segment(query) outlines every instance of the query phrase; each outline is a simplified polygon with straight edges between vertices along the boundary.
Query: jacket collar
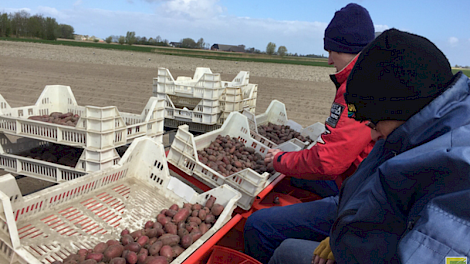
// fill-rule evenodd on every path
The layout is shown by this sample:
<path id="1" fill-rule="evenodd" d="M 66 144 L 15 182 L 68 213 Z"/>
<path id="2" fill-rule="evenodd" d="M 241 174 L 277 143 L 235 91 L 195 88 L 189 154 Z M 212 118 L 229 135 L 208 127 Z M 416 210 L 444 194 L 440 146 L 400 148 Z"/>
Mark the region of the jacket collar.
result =
<path id="1" fill-rule="evenodd" d="M 384 148 L 400 153 L 430 141 L 450 131 L 463 125 L 470 124 L 470 118 L 462 118 L 462 113 L 470 112 L 470 79 L 460 72 L 454 75 L 454 80 L 448 87 L 446 91 L 432 101 L 417 113 L 411 117 L 403 124 L 392 132 L 387 138 L 385 144 Z"/>
<path id="2" fill-rule="evenodd" d="M 330 74 L 330 79 L 332 80 L 336 87 L 336 89 L 340 89 L 338 88 L 344 83 L 345 83 L 354 65 L 357 60 L 359 54 L 357 54 L 342 70 L 334 74 Z"/>

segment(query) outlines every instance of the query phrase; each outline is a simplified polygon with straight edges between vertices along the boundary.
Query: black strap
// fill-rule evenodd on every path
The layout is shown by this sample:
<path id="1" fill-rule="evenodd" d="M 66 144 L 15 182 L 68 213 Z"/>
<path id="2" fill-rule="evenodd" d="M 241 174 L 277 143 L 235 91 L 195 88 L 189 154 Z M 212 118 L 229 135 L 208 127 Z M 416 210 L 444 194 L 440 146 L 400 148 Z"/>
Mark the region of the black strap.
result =
<path id="1" fill-rule="evenodd" d="M 281 161 L 281 157 L 288 152 L 285 152 L 283 153 L 282 154 L 278 156 L 277 161 L 279 164 Z"/>

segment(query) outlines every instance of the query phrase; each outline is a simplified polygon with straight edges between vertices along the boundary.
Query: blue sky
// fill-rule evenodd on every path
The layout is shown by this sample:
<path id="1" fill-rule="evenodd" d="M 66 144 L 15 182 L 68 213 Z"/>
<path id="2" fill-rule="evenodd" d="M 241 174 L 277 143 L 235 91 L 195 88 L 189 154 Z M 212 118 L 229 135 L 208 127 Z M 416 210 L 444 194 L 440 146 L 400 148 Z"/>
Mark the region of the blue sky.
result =
<path id="1" fill-rule="evenodd" d="M 318 1 L 314 0 L 142 0 L 116 0 L 112 1 L 80 0 L 69 1 L 65 0 L 17 0 L 0 2 L 0 11 L 9 13 L 24 9 L 32 15 L 39 14 L 56 18 L 58 22 L 73 26 L 76 34 L 93 35 L 103 38 L 113 35 L 125 35 L 127 31 L 135 31 L 137 36 L 154 37 L 159 36 L 170 41 L 179 41 L 184 38 L 191 38 L 196 41 L 201 38 L 211 45 L 215 43 L 235 45 L 243 44 L 248 48 L 253 47 L 264 52 L 269 42 L 273 42 L 278 46 L 286 46 L 289 53 L 327 55 L 323 48 L 323 38 L 324 30 L 336 11 L 351 2 L 339 0 Z M 391 28 L 395 28 L 424 36 L 430 40 L 445 53 L 452 66 L 457 64 L 470 66 L 470 0 L 450 0 L 446 1 L 428 0 L 391 0 L 387 1 L 371 0 L 354 1 L 367 8 L 372 18 L 376 31 L 381 31 Z"/>

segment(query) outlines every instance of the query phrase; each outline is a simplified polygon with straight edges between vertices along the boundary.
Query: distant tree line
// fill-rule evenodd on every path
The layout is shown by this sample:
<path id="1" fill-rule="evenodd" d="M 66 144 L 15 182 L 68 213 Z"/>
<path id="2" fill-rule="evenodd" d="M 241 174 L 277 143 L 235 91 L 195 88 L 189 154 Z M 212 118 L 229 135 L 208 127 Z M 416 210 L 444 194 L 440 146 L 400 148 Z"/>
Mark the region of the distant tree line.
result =
<path id="1" fill-rule="evenodd" d="M 127 44 L 128 45 L 138 44 L 139 45 L 165 46 L 169 46 L 169 43 L 167 39 L 162 39 L 159 35 L 155 38 L 152 37 L 148 38 L 144 36 L 145 37 L 136 36 L 135 31 L 127 31 L 126 35 L 125 36 L 121 35 L 122 36 L 112 35 L 110 36 L 105 39 L 106 43 L 117 43 L 121 45 Z"/>
<path id="2" fill-rule="evenodd" d="M 37 38 L 49 40 L 56 40 L 57 38 L 74 39 L 74 28 L 66 24 L 59 24 L 55 18 L 36 15 L 31 16 L 28 12 L 22 10 L 14 13 L 4 13 L 0 12 L 0 37 L 14 37 Z M 162 39 L 160 36 L 147 38 L 147 37 L 136 36 L 135 31 L 127 31 L 125 36 L 111 35 L 104 40 L 108 43 L 113 43 L 132 45 L 137 44 L 141 45 L 164 46 L 170 46 L 170 42 L 166 39 Z M 253 47 L 245 49 L 243 44 L 244 52 L 258 54 L 263 53 L 270 55 L 279 55 L 280 57 L 289 56 L 294 56 L 318 58 L 325 58 L 322 56 L 313 54 L 303 55 L 288 53 L 286 46 L 279 46 L 276 52 L 276 44 L 272 42 L 268 42 L 265 53 Z M 210 43 L 205 43 L 203 37 L 196 41 L 191 38 L 184 38 L 178 43 L 178 47 L 194 49 L 209 49 Z M 97 37 L 93 41 L 98 42 Z"/>
<path id="3" fill-rule="evenodd" d="M 72 26 L 65 24 L 58 24 L 55 18 L 49 17 L 45 17 L 41 15 L 34 15 L 32 16 L 27 12 L 23 10 L 13 13 L 4 13 L 0 12 L 0 37 L 12 37 L 10 36 L 20 37 L 37 38 L 49 40 L 55 40 L 58 38 L 62 38 L 73 39 L 74 29 Z"/>
<path id="4" fill-rule="evenodd" d="M 265 53 L 269 55 L 279 55 L 280 57 L 289 56 L 301 57 L 318 58 L 326 58 L 322 55 L 309 54 L 305 55 L 299 55 L 296 53 L 292 54 L 287 52 L 287 48 L 284 46 L 279 46 L 276 53 L 276 44 L 272 42 L 269 42 L 266 47 L 266 51 Z M 258 51 L 254 53 L 260 53 L 259 50 L 255 50 Z M 253 49 L 255 48 L 250 48 Z"/>
<path id="5" fill-rule="evenodd" d="M 205 43 L 203 38 L 200 38 L 197 42 L 191 38 L 185 38 L 180 41 L 182 49 L 183 48 L 201 49 L 205 49 L 206 47 L 206 43 Z"/>
<path id="6" fill-rule="evenodd" d="M 266 54 L 271 55 L 277 54 L 278 55 L 282 57 L 288 55 L 292 56 L 292 54 L 287 54 L 287 48 L 284 46 L 279 46 L 277 53 L 275 52 L 276 46 L 276 44 L 272 42 L 269 42 L 267 45 L 266 50 Z"/>

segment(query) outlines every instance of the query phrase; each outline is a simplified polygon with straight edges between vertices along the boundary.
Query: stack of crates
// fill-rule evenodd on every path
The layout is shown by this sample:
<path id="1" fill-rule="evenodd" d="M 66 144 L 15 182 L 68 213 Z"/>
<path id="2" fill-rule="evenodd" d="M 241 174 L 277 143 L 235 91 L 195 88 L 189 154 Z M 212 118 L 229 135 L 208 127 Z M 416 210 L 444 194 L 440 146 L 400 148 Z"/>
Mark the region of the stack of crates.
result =
<path id="1" fill-rule="evenodd" d="M 79 106 L 69 86 L 57 85 L 47 85 L 35 105 L 12 108 L 0 94 L 0 167 L 10 173 L 28 176 L 53 182 L 61 182 L 75 179 L 88 173 L 108 168 L 116 164 L 120 160 L 120 156 L 115 149 L 127 145 L 137 138 L 144 136 L 148 136 L 159 142 L 163 141 L 164 101 L 155 97 L 151 97 L 141 114 L 119 112 L 116 106 L 101 107 L 87 106 Z M 73 113 L 79 118 L 75 126 L 40 121 L 28 118 L 35 116 L 47 116 L 54 112 Z M 31 150 L 44 153 L 47 148 L 49 152 L 52 148 L 58 159 L 41 160 L 31 154 Z M 57 162 L 59 158 L 70 154 L 72 151 L 74 158 L 69 160 L 67 165 Z"/>
<path id="2" fill-rule="evenodd" d="M 158 77 L 153 79 L 153 95 L 158 98 L 165 100 L 165 127 L 174 128 L 178 128 L 179 125 L 188 124 L 190 130 L 203 133 L 220 128 L 231 112 L 241 112 L 246 111 L 255 113 L 258 85 L 249 83 L 249 72 L 245 71 L 240 71 L 238 75 L 230 82 L 222 81 L 219 73 L 212 73 L 210 68 L 198 67 L 195 72 L 193 78 L 189 77 L 180 76 L 175 80 L 168 69 L 164 68 L 158 68 Z"/>

